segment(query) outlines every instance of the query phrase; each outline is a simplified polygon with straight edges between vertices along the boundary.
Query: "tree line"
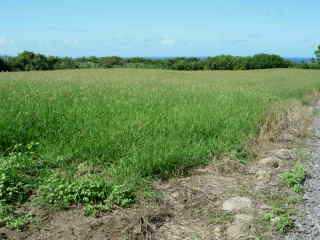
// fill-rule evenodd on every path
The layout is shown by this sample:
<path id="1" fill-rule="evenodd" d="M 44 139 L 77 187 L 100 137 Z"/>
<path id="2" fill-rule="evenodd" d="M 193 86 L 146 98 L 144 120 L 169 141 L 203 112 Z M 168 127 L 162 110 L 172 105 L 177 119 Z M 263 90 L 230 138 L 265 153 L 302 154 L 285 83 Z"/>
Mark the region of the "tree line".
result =
<path id="1" fill-rule="evenodd" d="M 315 53 L 315 57 L 311 62 L 307 63 L 303 63 L 298 66 L 298 67 L 306 69 L 320 69 L 320 45 L 319 45 L 316 50 Z"/>
<path id="2" fill-rule="evenodd" d="M 315 53 L 317 58 L 313 61 L 314 62 L 297 64 L 285 59 L 280 56 L 272 54 L 259 54 L 247 57 L 243 57 L 227 55 L 223 55 L 212 57 L 203 58 L 185 57 L 173 58 L 155 59 L 138 57 L 128 58 L 123 58 L 115 56 L 105 57 L 84 57 L 76 58 L 64 57 L 48 56 L 27 51 L 22 52 L 16 56 L 10 56 L 0 57 L 0 71 L 24 71 L 47 70 L 72 69 L 95 68 L 153 68 L 160 69 L 183 70 L 244 70 L 257 69 L 280 68 L 296 67 L 305 68 L 316 68 L 320 67 L 320 45 Z"/>

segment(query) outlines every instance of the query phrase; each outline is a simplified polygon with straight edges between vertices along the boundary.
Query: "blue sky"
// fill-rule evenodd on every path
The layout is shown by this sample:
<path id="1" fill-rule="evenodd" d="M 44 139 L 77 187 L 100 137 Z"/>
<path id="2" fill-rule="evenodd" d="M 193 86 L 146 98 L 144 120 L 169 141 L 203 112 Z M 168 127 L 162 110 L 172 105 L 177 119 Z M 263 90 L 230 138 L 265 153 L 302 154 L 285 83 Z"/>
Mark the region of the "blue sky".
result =
<path id="1" fill-rule="evenodd" d="M 243 55 L 250 55 L 263 52 L 268 53 L 276 53 L 286 57 L 311 57 L 317 44 L 320 44 L 320 0 L 197 0 L 163 0 L 159 1 L 143 0 L 120 0 L 116 1 L 102 0 L 56 0 L 52 1 L 36 0 L 1 0 L 0 7 L 0 55 L 6 54 L 13 55 L 24 50 L 29 50 L 50 55 L 69 56 L 109 55 L 132 56 L 205 56 L 222 54 Z"/>

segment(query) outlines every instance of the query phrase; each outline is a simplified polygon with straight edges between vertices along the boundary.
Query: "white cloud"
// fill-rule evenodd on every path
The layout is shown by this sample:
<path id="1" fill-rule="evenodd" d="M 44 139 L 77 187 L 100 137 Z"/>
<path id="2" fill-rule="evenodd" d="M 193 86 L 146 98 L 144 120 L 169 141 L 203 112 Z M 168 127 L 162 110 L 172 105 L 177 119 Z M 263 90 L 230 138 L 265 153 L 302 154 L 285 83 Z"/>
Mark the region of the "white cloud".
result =
<path id="1" fill-rule="evenodd" d="M 165 37 L 160 40 L 160 44 L 167 47 L 171 47 L 175 45 L 176 44 L 176 40 L 168 37 Z"/>
<path id="2" fill-rule="evenodd" d="M 5 38 L 4 37 L 0 37 L 0 47 L 3 47 L 1 48 L 5 47 L 9 45 L 9 41 Z"/>
<path id="3" fill-rule="evenodd" d="M 66 46 L 71 47 L 77 47 L 79 45 L 79 41 L 75 39 L 66 39 L 68 40 L 63 40 L 63 44 Z"/>

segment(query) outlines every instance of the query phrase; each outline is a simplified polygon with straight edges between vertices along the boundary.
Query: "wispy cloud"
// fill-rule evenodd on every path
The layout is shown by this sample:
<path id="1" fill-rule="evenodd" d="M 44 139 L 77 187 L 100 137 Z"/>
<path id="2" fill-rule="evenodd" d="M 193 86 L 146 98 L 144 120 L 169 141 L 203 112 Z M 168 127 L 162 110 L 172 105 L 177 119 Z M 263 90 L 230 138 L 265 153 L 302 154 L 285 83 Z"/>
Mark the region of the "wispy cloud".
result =
<path id="1" fill-rule="evenodd" d="M 248 34 L 248 39 L 256 40 L 264 38 L 263 37 L 263 35 L 259 33 L 252 33 Z"/>
<path id="2" fill-rule="evenodd" d="M 236 45 L 241 45 L 246 44 L 250 41 L 246 39 L 233 39 L 235 40 L 230 40 L 227 42 L 231 42 L 229 43 Z"/>
<path id="3" fill-rule="evenodd" d="M 172 38 L 167 37 L 163 37 L 160 41 L 160 43 L 162 46 L 171 47 L 175 45 L 176 44 L 176 40 Z"/>
<path id="4" fill-rule="evenodd" d="M 0 47 L 3 48 L 8 46 L 10 42 L 9 40 L 5 38 L 0 36 Z"/>
<path id="5" fill-rule="evenodd" d="M 46 30 L 58 32 L 66 32 L 71 33 L 69 32 L 78 33 L 88 32 L 88 30 L 84 28 L 73 26 L 68 27 L 56 25 L 50 25 L 46 27 Z"/>
<path id="6" fill-rule="evenodd" d="M 78 47 L 79 45 L 79 40 L 75 39 L 65 39 L 67 40 L 63 40 L 63 45 L 67 47 Z"/>

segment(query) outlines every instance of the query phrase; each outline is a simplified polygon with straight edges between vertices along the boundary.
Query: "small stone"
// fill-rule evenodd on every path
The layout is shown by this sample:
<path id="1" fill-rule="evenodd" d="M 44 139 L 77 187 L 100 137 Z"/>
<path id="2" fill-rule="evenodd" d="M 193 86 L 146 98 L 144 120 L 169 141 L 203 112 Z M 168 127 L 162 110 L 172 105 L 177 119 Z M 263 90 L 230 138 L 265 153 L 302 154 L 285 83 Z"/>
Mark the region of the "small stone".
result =
<path id="1" fill-rule="evenodd" d="M 172 198 L 177 199 L 178 199 L 179 195 L 180 195 L 178 191 L 174 192 L 171 194 L 171 196 Z"/>
<path id="2" fill-rule="evenodd" d="M 269 182 L 270 181 L 272 176 L 270 172 L 268 171 L 262 170 L 258 170 L 256 173 L 257 180 L 262 182 L 265 183 Z"/>
<path id="3" fill-rule="evenodd" d="M 281 134 L 281 136 L 279 138 L 280 141 L 285 142 L 290 142 L 294 141 L 294 137 L 295 138 L 292 134 L 287 133 L 283 133 L 285 134 Z"/>
<path id="4" fill-rule="evenodd" d="M 273 225 L 277 223 L 281 220 L 280 217 L 276 217 L 272 219 L 271 218 L 271 222 Z"/>
<path id="5" fill-rule="evenodd" d="M 253 220 L 253 218 L 251 215 L 243 214 L 238 214 L 237 216 L 236 214 L 234 221 L 232 225 L 228 227 L 227 232 L 228 239 L 235 239 L 233 240 L 241 239 L 245 239 L 243 238 L 249 235 L 250 227 L 251 224 Z"/>
<path id="6" fill-rule="evenodd" d="M 223 203 L 223 210 L 233 212 L 237 212 L 241 210 L 248 209 L 252 208 L 252 202 L 249 198 L 241 197 L 235 197 L 227 200 Z"/>
<path id="7" fill-rule="evenodd" d="M 258 207 L 259 209 L 264 210 L 272 210 L 272 207 L 268 205 L 264 204 L 259 204 Z"/>
<path id="8" fill-rule="evenodd" d="M 253 220 L 253 216 L 246 214 L 237 214 L 234 219 L 234 223 L 237 224 L 250 224 Z"/>
<path id="9" fill-rule="evenodd" d="M 223 230 L 222 226 L 218 226 L 214 228 L 214 234 L 217 239 L 221 239 L 223 235 Z"/>
<path id="10" fill-rule="evenodd" d="M 266 167 L 273 168 L 278 168 L 280 164 L 279 165 L 279 160 L 277 158 L 271 157 L 267 157 L 262 159 L 261 159 L 258 164 Z"/>
<path id="11" fill-rule="evenodd" d="M 243 230 L 244 230 L 242 226 L 240 225 L 232 225 L 230 226 L 229 226 L 226 232 L 228 239 L 232 240 L 236 240 L 240 239 L 244 237 L 243 234 Z"/>
<path id="12" fill-rule="evenodd" d="M 285 160 L 290 160 L 294 158 L 294 154 L 292 153 L 293 152 L 287 149 L 280 149 L 278 150 L 272 151 L 271 154 L 280 159 Z"/>

